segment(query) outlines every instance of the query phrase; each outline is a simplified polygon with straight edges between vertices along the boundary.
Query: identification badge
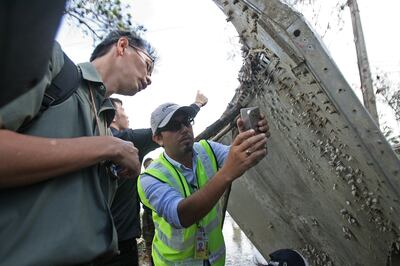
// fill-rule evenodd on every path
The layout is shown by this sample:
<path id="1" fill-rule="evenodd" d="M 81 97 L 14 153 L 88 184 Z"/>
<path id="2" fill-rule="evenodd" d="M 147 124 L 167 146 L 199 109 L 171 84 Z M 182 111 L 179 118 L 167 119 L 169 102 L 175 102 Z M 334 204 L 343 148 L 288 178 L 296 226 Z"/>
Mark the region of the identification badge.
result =
<path id="1" fill-rule="evenodd" d="M 195 250 L 195 258 L 197 259 L 201 259 L 203 260 L 208 259 L 208 239 L 206 235 L 205 231 L 203 227 L 199 227 L 196 233 Z"/>

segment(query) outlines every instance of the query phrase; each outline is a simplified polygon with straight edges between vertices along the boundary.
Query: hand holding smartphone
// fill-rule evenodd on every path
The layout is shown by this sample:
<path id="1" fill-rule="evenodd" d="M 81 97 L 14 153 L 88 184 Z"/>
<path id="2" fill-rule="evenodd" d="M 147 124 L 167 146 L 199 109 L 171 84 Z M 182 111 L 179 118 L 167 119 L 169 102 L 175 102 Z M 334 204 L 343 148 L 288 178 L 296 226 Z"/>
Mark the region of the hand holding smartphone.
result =
<path id="1" fill-rule="evenodd" d="M 245 130 L 253 129 L 258 133 L 260 132 L 258 128 L 258 123 L 260 120 L 261 119 L 259 107 L 249 107 L 247 108 L 242 108 L 240 111 L 241 119 L 243 120 L 244 124 Z"/>

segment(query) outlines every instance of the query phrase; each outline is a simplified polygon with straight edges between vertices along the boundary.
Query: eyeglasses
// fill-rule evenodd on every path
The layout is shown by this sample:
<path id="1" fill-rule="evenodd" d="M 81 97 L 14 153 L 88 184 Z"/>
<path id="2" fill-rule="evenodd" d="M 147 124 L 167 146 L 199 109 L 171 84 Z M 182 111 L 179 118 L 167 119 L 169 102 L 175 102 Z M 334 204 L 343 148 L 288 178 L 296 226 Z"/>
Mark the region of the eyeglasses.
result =
<path id="1" fill-rule="evenodd" d="M 182 125 L 188 128 L 195 124 L 194 123 L 194 118 L 188 118 L 181 121 L 175 120 L 171 120 L 167 125 L 162 128 L 159 128 L 159 132 L 168 131 L 176 132 L 180 130 L 182 127 Z"/>
<path id="2" fill-rule="evenodd" d="M 144 50 L 133 45 L 129 44 L 129 46 L 133 48 L 142 59 L 146 62 L 147 70 L 148 75 L 151 75 L 153 71 L 154 67 L 154 59 Z"/>

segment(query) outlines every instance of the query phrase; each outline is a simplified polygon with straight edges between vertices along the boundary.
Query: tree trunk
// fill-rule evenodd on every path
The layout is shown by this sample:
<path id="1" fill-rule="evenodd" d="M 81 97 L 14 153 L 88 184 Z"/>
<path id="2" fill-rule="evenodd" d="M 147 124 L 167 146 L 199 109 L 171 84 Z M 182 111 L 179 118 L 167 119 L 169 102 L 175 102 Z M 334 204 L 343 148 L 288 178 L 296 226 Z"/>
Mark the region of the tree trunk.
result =
<path id="1" fill-rule="evenodd" d="M 361 84 L 361 88 L 363 97 L 364 105 L 379 127 L 379 123 L 375 95 L 373 89 L 371 73 L 368 58 L 364 37 L 361 22 L 357 0 L 348 0 L 348 5 L 350 9 L 353 28 L 354 40 L 356 48 L 358 65 Z"/>

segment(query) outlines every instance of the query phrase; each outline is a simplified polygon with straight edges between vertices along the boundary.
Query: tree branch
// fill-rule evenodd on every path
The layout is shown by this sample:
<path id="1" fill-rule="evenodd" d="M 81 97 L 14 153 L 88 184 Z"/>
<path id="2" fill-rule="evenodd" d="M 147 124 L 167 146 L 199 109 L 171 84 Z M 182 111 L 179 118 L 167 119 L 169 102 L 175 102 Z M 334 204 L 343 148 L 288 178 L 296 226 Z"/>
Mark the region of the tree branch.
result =
<path id="1" fill-rule="evenodd" d="M 92 27 L 83 20 L 76 15 L 69 11 L 66 11 L 66 15 L 67 14 L 73 18 L 77 20 L 78 20 L 79 23 L 84 25 L 90 32 L 98 38 L 102 37 L 98 35 L 92 28 Z"/>

